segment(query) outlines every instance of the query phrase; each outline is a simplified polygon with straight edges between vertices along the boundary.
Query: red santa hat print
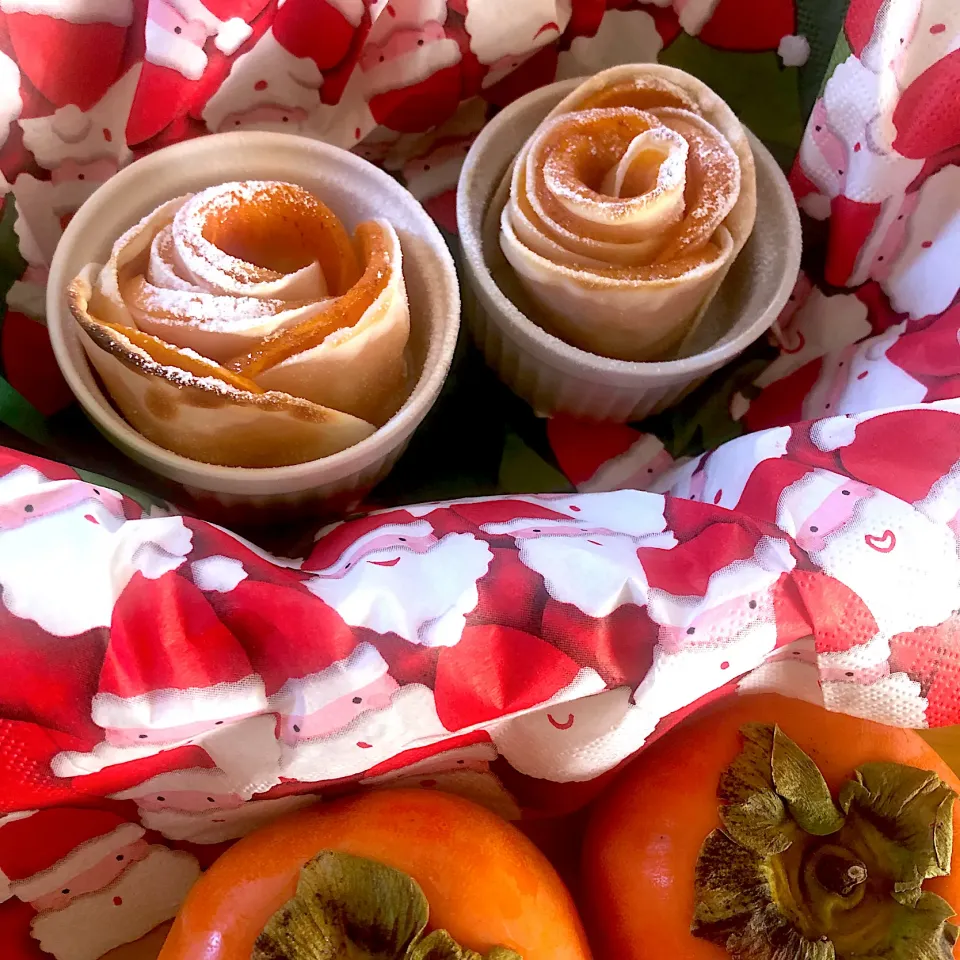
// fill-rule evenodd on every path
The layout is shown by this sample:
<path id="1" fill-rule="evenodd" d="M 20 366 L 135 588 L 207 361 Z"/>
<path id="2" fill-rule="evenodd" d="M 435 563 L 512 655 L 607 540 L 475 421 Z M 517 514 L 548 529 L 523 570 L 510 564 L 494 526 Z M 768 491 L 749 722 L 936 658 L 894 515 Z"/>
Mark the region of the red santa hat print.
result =
<path id="1" fill-rule="evenodd" d="M 446 11 L 441 4 L 428 3 L 415 25 L 394 26 L 388 14 L 382 13 L 365 45 L 359 61 L 365 95 L 375 122 L 392 130 L 407 133 L 421 132 L 442 123 L 454 113 L 460 101 L 461 89 L 460 79 L 462 55 L 459 44 L 445 29 Z M 434 12 L 441 19 L 423 19 Z M 383 33 L 375 28 L 384 23 Z"/>
<path id="2" fill-rule="evenodd" d="M 855 423 L 851 440 L 835 449 L 843 469 L 853 477 L 887 492 L 909 503 L 915 503 L 928 497 L 934 487 L 960 460 L 960 417 L 951 411 L 932 409 L 890 411 Z"/>
<path id="3" fill-rule="evenodd" d="M 62 808 L 42 811 L 30 817 L 0 826 L 0 859 L 3 870 L 12 869 L 18 879 L 10 886 L 37 911 L 28 925 L 41 950 L 61 960 L 93 960 L 122 945 L 133 943 L 173 916 L 200 872 L 194 856 L 162 846 L 147 846 L 141 825 L 124 822 L 112 813 L 96 810 Z"/>
<path id="4" fill-rule="evenodd" d="M 295 57 L 311 60 L 319 71 L 331 70 L 343 61 L 352 47 L 365 17 L 365 0 L 285 0 L 277 12 L 272 29 L 279 45 Z"/>
<path id="5" fill-rule="evenodd" d="M 568 479 L 582 492 L 589 492 L 627 488 L 643 489 L 673 465 L 673 459 L 655 435 L 642 433 L 626 425 L 588 422 L 560 416 L 548 419 L 547 432 L 551 447 Z"/>
<path id="6" fill-rule="evenodd" d="M 313 59 L 294 55 L 279 41 L 275 25 L 267 30 L 250 50 L 236 58 L 227 77 L 202 109 L 202 117 L 212 132 L 242 128 L 273 129 L 292 132 L 298 129 L 310 112 L 320 105 L 319 91 L 324 81 L 323 74 Z"/>
<path id="7" fill-rule="evenodd" d="M 321 532 L 313 549 L 303 565 L 303 570 L 316 572 L 325 570 L 335 566 L 348 550 L 354 552 L 361 550 L 381 536 L 400 536 L 423 537 L 433 533 L 433 529 L 429 522 L 406 510 L 393 510 L 374 514 L 337 524 Z"/>
<path id="8" fill-rule="evenodd" d="M 128 29 L 133 21 L 134 0 L 0 0 L 0 9 L 6 16 L 7 31 L 21 70 L 40 93 L 57 108 L 72 103 L 84 111 L 98 101 L 119 75 Z"/>
<path id="9" fill-rule="evenodd" d="M 225 54 L 233 54 L 251 34 L 251 28 L 243 18 L 232 16 L 224 20 L 215 15 L 212 0 L 148 0 L 148 16 L 146 30 L 146 58 L 150 63 L 172 69 L 191 80 L 199 80 L 207 66 L 207 57 L 203 47 L 208 37 L 213 37 L 215 48 Z"/>
<path id="10" fill-rule="evenodd" d="M 266 0 L 248 0 L 242 3 L 224 0 L 148 0 L 145 29 L 145 52 L 141 79 L 127 125 L 126 137 L 130 144 L 140 144 L 161 132 L 178 117 L 184 116 L 206 92 L 200 82 L 209 65 L 207 40 L 213 38 L 213 52 L 219 56 L 235 54 L 252 35 L 253 29 L 249 24 L 266 4 Z M 238 7 L 242 7 L 245 16 L 237 16 Z"/>
<path id="11" fill-rule="evenodd" d="M 124 759 L 124 748 L 149 747 L 191 738 L 230 720 L 256 713 L 267 707 L 263 685 L 235 637 L 223 625 L 200 591 L 188 580 L 174 571 L 152 582 L 137 574 L 116 604 L 98 690 L 92 706 L 94 721 L 108 731 L 108 742 L 120 749 L 118 759 Z M 160 618 L 159 608 L 167 614 Z"/>
<path id="12" fill-rule="evenodd" d="M 140 824 L 128 823 L 114 813 L 93 809 L 48 809 L 11 821 L 4 821 L 0 827 L 0 871 L 9 881 L 10 892 L 24 902 L 35 901 L 49 894 L 67 889 L 73 879 L 93 867 L 106 857 L 142 838 L 146 832 Z"/>
<path id="13" fill-rule="evenodd" d="M 453 731 L 486 725 L 511 714 L 519 713 L 549 703 L 575 699 L 603 690 L 605 683 L 593 669 L 580 667 L 573 659 L 539 637 L 514 628 L 495 625 L 467 626 L 459 645 L 443 649 L 438 660 L 435 687 L 437 713 L 446 728 Z"/>
<path id="14" fill-rule="evenodd" d="M 360 643 L 348 649 L 328 646 L 322 651 L 316 650 L 312 672 L 289 678 L 269 696 L 269 708 L 283 716 L 305 717 L 315 713 L 343 697 L 351 695 L 384 679 L 388 674 L 388 665 L 376 648 L 370 643 Z"/>

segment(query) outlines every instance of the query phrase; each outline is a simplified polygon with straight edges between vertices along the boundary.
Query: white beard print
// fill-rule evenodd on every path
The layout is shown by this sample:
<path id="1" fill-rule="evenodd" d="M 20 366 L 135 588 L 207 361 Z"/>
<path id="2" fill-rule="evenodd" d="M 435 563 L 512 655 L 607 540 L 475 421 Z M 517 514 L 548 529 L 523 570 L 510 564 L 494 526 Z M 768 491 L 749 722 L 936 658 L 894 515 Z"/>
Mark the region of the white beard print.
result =
<path id="1" fill-rule="evenodd" d="M 639 546 L 669 548 L 675 543 L 672 534 L 655 535 L 641 539 L 625 535 L 584 531 L 583 536 L 552 536 L 545 534 L 536 538 L 526 538 L 519 541 L 520 560 L 528 567 L 543 576 L 548 594 L 557 601 L 574 605 L 587 615 L 598 618 L 608 615 L 621 605 L 631 603 L 641 606 L 647 603 L 648 585 L 645 573 L 636 552 Z"/>
<path id="2" fill-rule="evenodd" d="M 115 601 L 136 571 L 153 580 L 179 567 L 190 550 L 192 535 L 178 516 L 136 521 L 122 520 L 109 511 L 99 500 L 91 499 L 0 533 L 0 582 L 3 603 L 13 615 L 33 621 L 53 636 L 74 636 L 95 628 L 109 626 Z"/>
<path id="3" fill-rule="evenodd" d="M 362 558 L 340 577 L 315 577 L 304 584 L 311 592 L 337 611 L 349 626 L 368 628 L 380 634 L 394 633 L 411 643 L 432 647 L 456 645 L 462 635 L 466 617 L 479 603 L 477 581 L 486 574 L 493 556 L 487 544 L 466 533 L 447 534 L 423 554 L 398 546 L 377 554 L 374 562 Z M 377 563 L 396 559 L 394 566 L 381 566 Z"/>
<path id="4" fill-rule="evenodd" d="M 624 686 L 580 699 L 563 702 L 503 721 L 491 727 L 490 731 L 501 754 L 518 771 L 530 776 L 555 782 L 581 782 L 590 780 L 608 771 L 640 748 L 655 725 L 631 703 L 631 688 Z"/>
<path id="5" fill-rule="evenodd" d="M 890 636 L 922 626 L 935 626 L 946 620 L 960 605 L 960 565 L 955 538 L 949 528 L 931 521 L 913 507 L 881 491 L 876 491 L 873 496 L 860 502 L 852 519 L 836 533 L 829 536 L 823 549 L 810 554 L 810 558 L 827 574 L 842 582 L 860 596 L 875 619 L 881 632 Z"/>
<path id="6" fill-rule="evenodd" d="M 898 727 L 921 729 L 928 727 L 926 716 L 928 700 L 922 696 L 920 683 L 910 678 L 906 673 L 898 672 L 881 678 L 870 684 L 836 681 L 822 681 L 823 701 L 827 709 Z"/>
<path id="7" fill-rule="evenodd" d="M 692 647 L 669 653 L 659 645 L 655 648 L 653 664 L 634 694 L 635 708 L 648 718 L 651 731 L 660 720 L 762 664 L 775 647 L 777 636 L 776 624 L 771 623 L 757 623 L 747 628 L 730 641 L 704 648 Z"/>
<path id="8" fill-rule="evenodd" d="M 154 845 L 145 859 L 132 863 L 112 884 L 101 890 L 81 896 L 62 909 L 40 912 L 31 922 L 31 932 L 42 948 L 59 960 L 97 960 L 114 947 L 135 941 L 165 921 L 173 918 L 200 873 L 199 865 L 194 857 L 182 851 L 174 851 Z"/>
<path id="9" fill-rule="evenodd" d="M 138 814 L 144 827 L 158 832 L 168 839 L 187 841 L 198 844 L 214 844 L 242 837 L 284 815 L 317 803 L 321 797 L 314 795 L 300 795 L 266 800 L 249 800 L 234 808 L 210 808 L 199 813 L 170 807 L 159 811 L 138 808 Z"/>
<path id="10" fill-rule="evenodd" d="M 424 685 L 413 683 L 399 688 L 388 707 L 363 713 L 345 727 L 328 736 L 301 741 L 293 746 L 282 745 L 280 775 L 284 778 L 310 783 L 352 776 L 370 769 L 404 750 L 440 741 L 452 735 L 442 724 L 437 713 L 433 692 Z"/>

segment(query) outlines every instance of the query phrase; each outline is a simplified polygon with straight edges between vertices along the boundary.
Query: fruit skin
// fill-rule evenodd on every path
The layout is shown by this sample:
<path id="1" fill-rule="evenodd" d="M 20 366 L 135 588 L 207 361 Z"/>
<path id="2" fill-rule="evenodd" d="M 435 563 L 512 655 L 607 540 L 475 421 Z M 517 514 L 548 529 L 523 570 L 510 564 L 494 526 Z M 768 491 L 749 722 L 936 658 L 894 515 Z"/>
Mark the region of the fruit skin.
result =
<path id="1" fill-rule="evenodd" d="M 590 960 L 591 955 L 571 896 L 549 863 L 525 836 L 504 820 L 467 800 L 435 791 L 394 789 L 366 794 L 291 815 L 257 831 L 235 844 L 200 878 L 187 897 L 158 960 L 249 960 L 254 941 L 270 917 L 294 894 L 300 867 L 320 850 L 331 849 L 377 860 L 411 875 L 423 889 L 430 906 L 430 929 L 444 928 L 463 946 L 484 953 L 496 944 L 511 947 L 526 960 Z"/>
<path id="2" fill-rule="evenodd" d="M 637 758 L 593 809 L 583 848 L 582 879 L 585 918 L 597 956 L 633 960 L 667 957 L 674 960 L 730 960 L 725 949 L 688 932 L 694 913 L 694 870 L 701 844 L 712 830 L 720 827 L 716 791 L 720 775 L 741 750 L 740 726 L 752 721 L 776 724 L 816 762 L 834 795 L 858 765 L 873 761 L 895 762 L 933 771 L 949 786 L 960 794 L 960 780 L 916 732 L 882 725 L 836 713 L 799 700 L 769 694 L 731 699 L 696 715 L 690 722 L 676 728 Z M 953 874 L 927 881 L 923 886 L 960 908 L 960 809 L 954 808 Z"/>

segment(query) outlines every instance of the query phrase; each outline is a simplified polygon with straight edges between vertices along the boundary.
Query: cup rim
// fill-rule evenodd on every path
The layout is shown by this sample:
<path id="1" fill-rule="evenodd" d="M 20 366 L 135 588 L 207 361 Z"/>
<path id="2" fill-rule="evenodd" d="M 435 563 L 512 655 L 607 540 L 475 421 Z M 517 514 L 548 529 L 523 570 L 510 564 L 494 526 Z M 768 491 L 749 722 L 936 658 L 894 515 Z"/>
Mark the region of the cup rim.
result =
<path id="1" fill-rule="evenodd" d="M 233 131 L 202 136 L 165 147 L 134 162 L 107 180 L 86 200 L 65 229 L 51 262 L 46 295 L 48 331 L 58 367 L 89 419 L 130 457 L 140 460 L 165 477 L 222 492 L 248 492 L 248 488 L 268 479 L 285 489 L 298 489 L 298 482 L 317 483 L 317 469 L 322 463 L 326 481 L 349 476 L 369 466 L 405 441 L 433 406 L 451 365 L 460 327 L 461 301 L 455 263 L 440 231 L 415 197 L 386 172 L 349 151 L 315 139 L 292 134 L 264 131 Z M 278 467 L 238 467 L 204 463 L 170 451 L 147 439 L 116 412 L 99 389 L 94 392 L 84 383 L 71 357 L 67 337 L 77 336 L 74 321 L 65 300 L 65 290 L 72 277 L 65 276 L 68 255 L 81 241 L 91 222 L 130 184 L 148 178 L 155 170 L 176 163 L 187 167 L 203 154 L 268 145 L 278 153 L 298 150 L 319 155 L 322 162 L 371 177 L 406 205 L 424 228 L 421 236 L 426 240 L 444 277 L 449 308 L 435 357 L 428 352 L 421 375 L 400 411 L 368 437 L 342 451 L 323 458 Z"/>
<path id="2" fill-rule="evenodd" d="M 536 103 L 547 101 L 545 113 L 588 77 L 564 79 L 533 90 L 506 107 L 487 123 L 471 146 L 462 168 L 456 206 L 458 230 L 465 264 L 472 284 L 493 309 L 496 315 L 527 348 L 536 351 L 540 360 L 560 370 L 598 381 L 636 382 L 638 378 L 669 381 L 689 379 L 702 371 L 715 370 L 739 354 L 769 328 L 773 320 L 768 311 L 759 314 L 754 322 L 735 337 L 725 340 L 725 333 L 710 347 L 689 357 L 660 361 L 628 361 L 605 357 L 577 348 L 539 326 L 514 304 L 498 285 L 483 255 L 483 221 L 499 180 L 496 176 L 484 201 L 480 222 L 474 225 L 471 218 L 474 172 L 484 164 L 486 150 L 513 120 Z M 795 250 L 796 267 L 799 272 L 802 240 L 799 212 L 787 179 L 773 156 L 756 136 L 744 125 L 756 163 L 770 178 L 789 221 L 785 226 L 789 235 L 796 237 Z M 775 300 L 786 300 L 797 279 L 788 269 L 777 288 Z"/>

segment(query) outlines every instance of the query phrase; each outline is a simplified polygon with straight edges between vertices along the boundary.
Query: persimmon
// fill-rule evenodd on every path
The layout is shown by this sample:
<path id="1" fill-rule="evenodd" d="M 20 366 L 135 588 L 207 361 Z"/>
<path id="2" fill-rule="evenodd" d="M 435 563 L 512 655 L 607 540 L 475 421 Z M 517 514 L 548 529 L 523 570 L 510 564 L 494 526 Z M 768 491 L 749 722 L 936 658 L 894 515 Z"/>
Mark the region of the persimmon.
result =
<path id="1" fill-rule="evenodd" d="M 250 834 L 225 852 L 196 883 L 182 907 L 158 960 L 249 960 L 253 957 L 276 958 L 370 957 L 379 960 L 407 956 L 421 960 L 467 960 L 478 953 L 491 960 L 589 960 L 590 954 L 573 899 L 552 867 L 532 843 L 508 822 L 464 799 L 434 791 L 395 789 L 369 793 L 292 814 Z M 311 923 L 318 929 L 336 928 L 326 953 L 314 944 L 305 952 L 294 942 Z M 418 939 L 417 924 L 433 932 Z M 384 946 L 385 929 L 398 938 Z"/>
<path id="2" fill-rule="evenodd" d="M 626 960 L 725 960 L 844 960 L 855 957 L 891 960 L 940 960 L 954 956 L 957 929 L 949 921 L 960 904 L 960 867 L 950 873 L 958 837 L 957 777 L 917 733 L 865 721 L 775 694 L 734 698 L 690 719 L 641 754 L 593 809 L 583 849 L 582 872 L 586 921 L 597 956 Z"/>

